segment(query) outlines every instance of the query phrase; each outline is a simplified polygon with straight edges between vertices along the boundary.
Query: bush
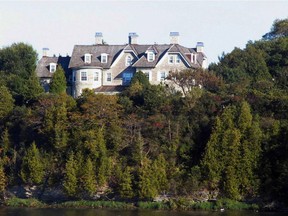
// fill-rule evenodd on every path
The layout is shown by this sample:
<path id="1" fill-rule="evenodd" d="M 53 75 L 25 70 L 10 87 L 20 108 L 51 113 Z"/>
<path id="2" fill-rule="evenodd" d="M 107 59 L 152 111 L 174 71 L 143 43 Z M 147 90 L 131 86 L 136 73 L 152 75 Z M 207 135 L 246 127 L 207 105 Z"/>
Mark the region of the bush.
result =
<path id="1" fill-rule="evenodd" d="M 46 205 L 44 204 L 38 200 L 33 198 L 23 199 L 15 197 L 13 197 L 5 201 L 5 205 L 11 207 L 43 207 Z"/>

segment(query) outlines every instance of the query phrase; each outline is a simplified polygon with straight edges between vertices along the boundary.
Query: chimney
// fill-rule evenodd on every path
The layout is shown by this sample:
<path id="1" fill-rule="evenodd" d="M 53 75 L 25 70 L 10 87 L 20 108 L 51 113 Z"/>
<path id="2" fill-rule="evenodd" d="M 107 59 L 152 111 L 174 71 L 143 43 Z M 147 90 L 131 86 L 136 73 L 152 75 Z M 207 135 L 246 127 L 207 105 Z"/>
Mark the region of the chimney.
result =
<path id="1" fill-rule="evenodd" d="M 137 44 L 137 41 L 138 37 L 137 33 L 133 32 L 131 34 L 130 32 L 128 37 L 129 41 L 129 44 Z"/>
<path id="2" fill-rule="evenodd" d="M 170 44 L 179 44 L 179 32 L 170 32 Z"/>
<path id="3" fill-rule="evenodd" d="M 96 32 L 95 35 L 95 43 L 96 45 L 101 44 L 103 44 L 103 36 L 102 32 Z"/>
<path id="4" fill-rule="evenodd" d="M 49 48 L 43 48 L 42 51 L 42 57 L 47 57 L 48 56 Z"/>
<path id="5" fill-rule="evenodd" d="M 196 47 L 196 52 L 202 52 L 203 54 L 204 50 L 204 43 L 202 42 L 197 42 Z"/>

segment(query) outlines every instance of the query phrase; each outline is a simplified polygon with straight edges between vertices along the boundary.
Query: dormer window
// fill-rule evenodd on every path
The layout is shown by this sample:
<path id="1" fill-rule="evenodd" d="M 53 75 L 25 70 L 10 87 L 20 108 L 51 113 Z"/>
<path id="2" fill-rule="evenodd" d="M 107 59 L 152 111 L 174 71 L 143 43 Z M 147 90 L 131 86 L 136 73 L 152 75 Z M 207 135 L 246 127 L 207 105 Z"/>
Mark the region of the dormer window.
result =
<path id="1" fill-rule="evenodd" d="M 132 65 L 132 57 L 131 56 L 127 56 L 126 59 L 126 66 L 128 66 Z"/>
<path id="2" fill-rule="evenodd" d="M 155 59 L 155 54 L 152 52 L 148 52 L 147 55 L 148 62 L 153 62 Z"/>
<path id="3" fill-rule="evenodd" d="M 89 54 L 85 54 L 84 57 L 84 62 L 87 63 L 91 63 L 91 56 L 93 55 Z"/>
<path id="4" fill-rule="evenodd" d="M 108 61 L 108 54 L 104 53 L 102 53 L 101 56 L 101 63 L 107 63 Z"/>
<path id="5" fill-rule="evenodd" d="M 54 73 L 56 70 L 56 63 L 50 63 L 49 68 L 50 73 Z"/>

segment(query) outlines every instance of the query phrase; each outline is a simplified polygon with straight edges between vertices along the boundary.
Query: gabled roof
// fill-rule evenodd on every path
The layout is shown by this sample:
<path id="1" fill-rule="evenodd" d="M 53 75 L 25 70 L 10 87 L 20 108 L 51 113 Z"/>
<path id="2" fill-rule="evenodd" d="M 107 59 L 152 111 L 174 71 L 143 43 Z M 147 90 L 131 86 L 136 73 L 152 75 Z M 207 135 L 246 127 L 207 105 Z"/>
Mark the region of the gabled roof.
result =
<path id="1" fill-rule="evenodd" d="M 111 65 L 120 54 L 121 52 L 125 47 L 125 45 L 104 45 L 100 44 L 102 45 L 75 45 L 73 51 L 71 59 L 69 66 L 69 68 L 73 68 L 87 66 L 97 67 L 106 68 L 110 68 Z M 88 53 L 92 54 L 92 56 L 91 63 L 88 64 L 84 62 L 84 55 L 86 54 Z M 101 54 L 102 54 L 104 53 L 108 54 L 108 59 L 107 63 L 101 63 Z"/>
<path id="2" fill-rule="evenodd" d="M 61 65 L 67 77 L 68 77 L 68 75 L 71 71 L 68 67 L 70 60 L 71 57 L 69 56 L 63 57 L 61 56 L 57 57 L 53 57 L 43 56 L 38 62 L 36 69 L 36 74 L 38 77 L 45 78 L 51 78 L 53 77 L 53 73 L 50 73 L 50 67 L 49 69 L 50 63 L 54 63 L 58 65 L 57 66 Z"/>
<path id="3" fill-rule="evenodd" d="M 115 45 L 105 45 L 100 44 L 96 45 L 75 45 L 73 51 L 70 63 L 68 68 L 75 68 L 91 66 L 91 67 L 110 68 L 117 58 L 121 56 L 123 52 L 133 52 L 138 59 L 131 67 L 148 68 L 154 68 L 166 53 L 179 53 L 185 62 L 188 67 L 198 67 L 202 64 L 203 58 L 200 62 L 200 58 L 205 57 L 204 54 L 197 55 L 197 60 L 199 63 L 199 65 L 192 63 L 190 58 L 187 57 L 187 55 L 192 53 L 196 53 L 194 49 L 189 48 L 182 46 L 178 44 L 153 44 L 141 45 L 137 44 Z M 151 62 L 147 61 L 147 57 L 146 53 L 149 51 L 153 51 L 155 54 L 155 60 Z M 92 58 L 91 63 L 88 64 L 84 62 L 84 55 L 88 53 L 92 54 Z M 101 56 L 102 52 L 108 54 L 108 63 L 101 63 Z"/>

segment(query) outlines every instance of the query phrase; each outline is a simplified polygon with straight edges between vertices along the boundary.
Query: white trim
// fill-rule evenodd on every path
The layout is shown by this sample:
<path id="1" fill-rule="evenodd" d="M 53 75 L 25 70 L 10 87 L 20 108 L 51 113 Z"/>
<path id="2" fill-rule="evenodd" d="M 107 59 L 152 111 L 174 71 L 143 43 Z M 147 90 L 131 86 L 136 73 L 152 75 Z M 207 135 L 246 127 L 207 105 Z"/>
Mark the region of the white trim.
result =
<path id="1" fill-rule="evenodd" d="M 148 62 L 153 62 L 155 59 L 155 53 L 151 51 L 148 51 L 147 54 L 147 58 Z M 149 58 L 152 57 L 151 59 Z M 150 55 L 151 55 L 151 56 L 150 57 Z"/>
<path id="2" fill-rule="evenodd" d="M 50 63 L 49 66 L 49 71 L 50 73 L 54 73 L 57 69 L 57 64 L 55 63 Z"/>
<path id="3" fill-rule="evenodd" d="M 86 63 L 90 64 L 92 60 L 92 54 L 86 53 L 84 56 L 84 63 Z"/>
<path id="4" fill-rule="evenodd" d="M 125 65 L 127 66 L 131 66 L 132 64 L 132 57 L 129 55 L 127 55 L 125 59 Z M 130 58 L 130 60 L 128 63 L 128 58 Z"/>
<path id="5" fill-rule="evenodd" d="M 110 82 L 108 83 L 112 82 L 112 73 L 111 72 L 107 72 L 106 75 L 106 82 Z M 110 80 L 108 80 L 108 73 L 110 76 Z"/>
<path id="6" fill-rule="evenodd" d="M 106 53 L 101 53 L 101 63 L 108 63 L 108 54 Z M 105 60 L 105 61 L 104 62 L 104 60 Z"/>
<path id="7" fill-rule="evenodd" d="M 87 82 L 88 80 L 88 76 L 87 71 L 80 71 L 80 81 L 83 82 Z M 86 77 L 86 80 L 82 80 L 82 78 L 83 78 Z M 85 72 L 86 76 L 82 76 L 82 74 L 84 74 Z"/>

